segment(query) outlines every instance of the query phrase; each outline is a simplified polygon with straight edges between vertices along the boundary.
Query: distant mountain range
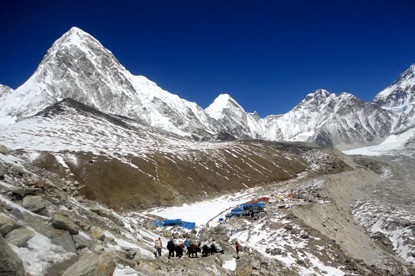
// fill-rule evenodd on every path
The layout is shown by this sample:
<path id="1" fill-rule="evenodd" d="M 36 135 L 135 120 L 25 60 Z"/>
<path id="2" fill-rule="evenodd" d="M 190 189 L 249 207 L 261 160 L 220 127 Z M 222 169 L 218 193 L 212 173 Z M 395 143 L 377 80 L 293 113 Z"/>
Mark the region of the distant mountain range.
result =
<path id="1" fill-rule="evenodd" d="M 123 67 L 110 51 L 90 35 L 74 26 L 53 44 L 44 57 L 34 74 L 21 86 L 15 90 L 0 84 L 0 126 L 12 125 L 34 115 L 64 99 L 69 98 L 98 110 L 103 113 L 127 117 L 143 125 L 177 135 L 186 139 L 200 140 L 229 139 L 259 139 L 273 141 L 303 141 L 343 149 L 348 149 L 379 144 L 391 135 L 403 133 L 415 127 L 414 101 L 415 93 L 415 65 L 413 65 L 392 84 L 376 96 L 373 102 L 365 102 L 348 93 L 337 95 L 321 89 L 307 95 L 304 100 L 287 113 L 260 118 L 256 113 L 248 113 L 230 95 L 224 94 L 218 96 L 210 106 L 205 109 L 164 90 L 143 76 L 135 76 Z"/>

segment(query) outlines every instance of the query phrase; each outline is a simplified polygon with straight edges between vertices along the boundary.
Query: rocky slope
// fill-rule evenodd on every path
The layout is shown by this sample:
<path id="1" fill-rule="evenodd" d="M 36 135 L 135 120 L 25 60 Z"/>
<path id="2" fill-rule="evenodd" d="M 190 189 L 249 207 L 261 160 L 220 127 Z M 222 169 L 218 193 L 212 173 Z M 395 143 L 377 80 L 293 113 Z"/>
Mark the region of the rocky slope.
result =
<path id="1" fill-rule="evenodd" d="M 411 164 L 406 160 L 392 159 L 386 162 L 360 157 L 354 160 L 334 150 L 330 156 L 318 149 L 310 151 L 296 145 L 288 145 L 293 151 L 308 155 L 313 159 L 319 157 L 323 160 L 336 158 L 343 161 L 335 163 L 328 162 L 332 172 L 329 176 L 322 174 L 321 162 L 316 162 L 312 171 L 297 178 L 247 190 L 223 198 L 230 200 L 234 197 L 255 198 L 268 195 L 271 199 L 266 208 L 266 212 L 252 218 L 234 218 L 223 223 L 217 223 L 217 214 L 213 215 L 210 226 L 198 225 L 194 232 L 174 227 L 154 228 L 152 223 L 155 218 L 151 210 L 115 210 L 80 195 L 80 182 L 48 170 L 28 163 L 22 157 L 28 156 L 18 151 L 8 151 L 3 146 L 0 155 L 0 272 L 17 275 L 45 275 L 95 273 L 102 275 L 163 275 L 170 273 L 177 275 L 279 275 L 412 275 L 415 271 L 414 261 L 415 249 L 411 236 L 414 232 L 413 187 L 405 180 L 412 177 L 413 168 L 401 164 Z M 198 258 L 167 259 L 165 252 L 161 259 L 153 256 L 153 239 L 162 236 L 164 244 L 172 237 L 181 242 L 186 237 L 196 240 L 213 239 L 224 249 L 224 253 Z M 232 245 L 236 240 L 242 244 L 242 252 L 237 256 Z M 114 184 L 112 190 L 105 193 L 115 193 L 119 190 Z M 209 202 L 212 198 L 197 199 Z"/>
<path id="2" fill-rule="evenodd" d="M 105 114 L 73 100 L 67 99 L 52 106 L 32 117 L 3 128 L 0 138 L 8 148 L 17 151 L 19 155 L 36 165 L 80 183 L 80 193 L 91 199 L 105 203 L 113 208 L 127 207 L 131 208 L 179 203 L 209 194 L 220 194 L 226 191 L 237 190 L 293 178 L 302 173 L 327 173 L 333 165 L 333 172 L 348 168 L 341 165 L 341 161 L 331 156 L 330 150 L 325 150 L 306 145 L 258 141 L 200 142 L 188 140 L 139 124 L 127 118 Z M 320 162 L 321 172 L 313 169 L 316 162 Z M 118 187 L 116 194 L 110 192 L 114 186 Z M 316 158 L 320 152 L 324 158 Z"/>

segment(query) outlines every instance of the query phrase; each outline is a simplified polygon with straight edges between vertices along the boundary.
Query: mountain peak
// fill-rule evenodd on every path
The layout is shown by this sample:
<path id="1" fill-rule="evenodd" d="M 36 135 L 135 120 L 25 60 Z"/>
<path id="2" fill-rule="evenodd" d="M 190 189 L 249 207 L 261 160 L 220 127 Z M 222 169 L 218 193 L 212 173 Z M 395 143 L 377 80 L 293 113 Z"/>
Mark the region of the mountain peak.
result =
<path id="1" fill-rule="evenodd" d="M 79 35 L 87 34 L 86 32 L 79 28 L 75 26 L 74 26 L 66 33 L 77 33 L 78 35 L 81 34 Z"/>
<path id="2" fill-rule="evenodd" d="M 324 89 L 318 89 L 313 93 L 311 93 L 307 94 L 307 95 L 303 101 L 304 102 L 313 102 L 315 101 L 320 102 L 324 101 L 332 95 L 331 93 Z"/>
<path id="3" fill-rule="evenodd" d="M 223 111 L 226 109 L 236 109 L 245 112 L 243 108 L 228 94 L 224 93 L 225 94 L 220 94 L 213 102 L 212 104 L 208 106 L 205 110 L 210 116 L 216 119 L 221 118 L 223 115 Z"/>
<path id="4" fill-rule="evenodd" d="M 223 93 L 225 94 L 220 94 L 208 108 L 209 109 L 212 105 L 215 106 L 219 107 L 224 108 L 230 105 L 236 105 L 240 107 L 240 106 L 229 94 Z"/>
<path id="5" fill-rule="evenodd" d="M 70 30 L 65 33 L 57 40 L 56 40 L 51 49 L 55 50 L 67 46 L 74 46 L 80 48 L 85 48 L 85 45 L 89 43 L 97 44 L 101 48 L 105 49 L 93 36 L 77 27 L 72 27 Z"/>
<path id="6" fill-rule="evenodd" d="M 318 89 L 313 93 L 315 97 L 322 97 L 326 98 L 331 95 L 331 93 L 324 89 Z"/>
<path id="7" fill-rule="evenodd" d="M 388 87 L 382 91 L 378 93 L 375 97 L 374 102 L 380 105 L 387 107 L 399 107 L 404 106 L 415 101 L 415 64 L 413 64 L 399 76 L 397 80 Z"/>

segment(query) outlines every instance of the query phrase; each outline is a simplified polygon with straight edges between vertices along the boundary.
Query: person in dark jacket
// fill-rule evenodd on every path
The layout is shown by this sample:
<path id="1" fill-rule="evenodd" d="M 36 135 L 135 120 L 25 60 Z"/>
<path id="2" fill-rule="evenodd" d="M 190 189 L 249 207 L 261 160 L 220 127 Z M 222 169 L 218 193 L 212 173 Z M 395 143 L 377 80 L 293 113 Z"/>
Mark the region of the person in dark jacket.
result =
<path id="1" fill-rule="evenodd" d="M 175 244 L 174 243 L 173 239 L 170 239 L 168 243 L 167 244 L 167 248 L 169 252 L 169 254 L 168 258 L 170 259 L 170 257 L 174 257 Z"/>
<path id="2" fill-rule="evenodd" d="M 207 257 L 209 254 L 210 253 L 209 248 L 207 244 L 203 244 L 202 249 L 202 257 Z"/>

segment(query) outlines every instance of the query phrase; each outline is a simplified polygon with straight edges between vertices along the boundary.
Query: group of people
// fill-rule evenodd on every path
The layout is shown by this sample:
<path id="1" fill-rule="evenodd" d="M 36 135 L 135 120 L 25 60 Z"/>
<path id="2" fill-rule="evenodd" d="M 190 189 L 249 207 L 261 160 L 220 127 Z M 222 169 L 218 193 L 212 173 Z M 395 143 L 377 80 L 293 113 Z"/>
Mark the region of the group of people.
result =
<path id="1" fill-rule="evenodd" d="M 169 259 L 173 257 L 181 258 L 184 252 L 184 248 L 188 249 L 187 250 L 187 254 L 189 258 L 198 257 L 197 253 L 202 253 L 202 257 L 206 257 L 213 254 L 218 253 L 224 253 L 224 251 L 219 244 L 214 241 L 216 240 L 211 240 L 206 242 L 202 242 L 196 243 L 187 238 L 184 243 L 180 243 L 176 244 L 173 239 L 169 240 L 166 247 L 169 253 L 168 257 Z M 155 240 L 155 246 L 156 250 L 155 255 L 157 257 L 161 257 L 163 245 L 160 237 Z"/>

